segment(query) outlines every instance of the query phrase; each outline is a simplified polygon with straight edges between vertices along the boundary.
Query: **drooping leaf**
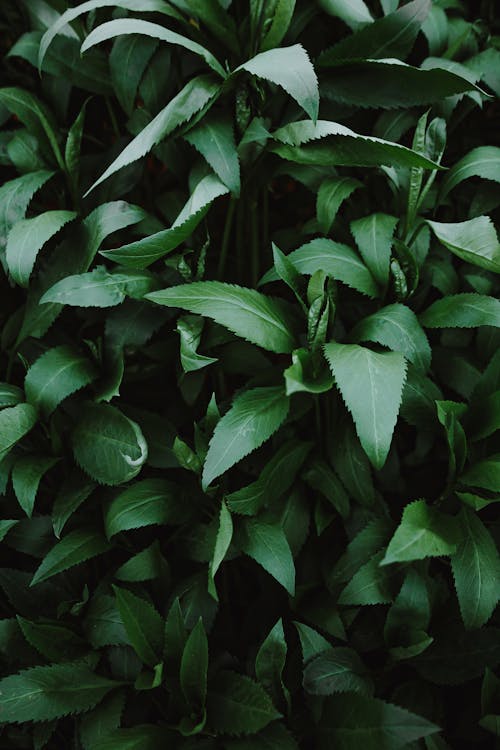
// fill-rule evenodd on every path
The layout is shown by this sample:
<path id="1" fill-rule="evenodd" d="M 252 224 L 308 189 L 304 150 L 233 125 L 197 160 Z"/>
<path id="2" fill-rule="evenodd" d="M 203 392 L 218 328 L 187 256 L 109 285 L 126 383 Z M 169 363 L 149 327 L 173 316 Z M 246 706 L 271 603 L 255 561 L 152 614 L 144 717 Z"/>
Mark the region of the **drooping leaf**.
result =
<path id="1" fill-rule="evenodd" d="M 274 704 L 279 706 L 282 701 L 282 696 L 287 696 L 288 691 L 283 682 L 283 671 L 285 666 L 287 651 L 287 645 L 286 641 L 282 621 L 280 618 L 270 631 L 261 645 L 257 654 L 255 662 L 255 670 L 258 681 L 263 685 L 273 698 Z"/>
<path id="2" fill-rule="evenodd" d="M 130 480 L 138 474 L 146 460 L 148 451 L 147 444 L 139 426 L 114 407 L 106 404 L 89 404 L 73 432 L 72 439 L 73 453 L 78 464 L 94 479 L 103 484 L 116 485 Z"/>
<path id="3" fill-rule="evenodd" d="M 0 460 L 4 458 L 10 451 L 34 426 L 37 420 L 37 414 L 35 408 L 29 404 L 22 403 L 15 406 L 6 408 L 0 411 Z"/>
<path id="4" fill-rule="evenodd" d="M 177 94 L 125 148 L 92 186 L 88 192 L 119 170 L 146 155 L 152 148 L 169 135 L 178 127 L 189 120 L 193 115 L 204 107 L 216 96 L 220 89 L 220 85 L 213 77 L 204 75 L 194 78 Z"/>
<path id="5" fill-rule="evenodd" d="M 297 44 L 290 47 L 270 49 L 260 53 L 237 68 L 235 73 L 244 70 L 258 77 L 269 81 L 282 87 L 306 112 L 314 123 L 318 118 L 319 100 L 318 81 L 312 63 L 302 45 Z"/>
<path id="6" fill-rule="evenodd" d="M 263 51 L 278 47 L 285 36 L 293 18 L 296 2 L 296 0 L 277 0 L 272 20 L 265 35 L 260 44 L 260 50 Z"/>
<path id="7" fill-rule="evenodd" d="M 451 223 L 444 223 L 432 221 L 427 222 L 439 241 L 454 254 L 467 262 L 493 272 L 500 273 L 500 246 L 495 228 L 489 217 L 481 216 L 463 222 Z"/>
<path id="8" fill-rule="evenodd" d="M 294 319 L 283 301 L 266 296 L 254 290 L 216 281 L 203 281 L 173 287 L 146 295 L 146 299 L 168 307 L 179 307 L 212 319 L 238 335 L 266 349 L 280 353 L 290 352 L 294 347 Z"/>
<path id="9" fill-rule="evenodd" d="M 373 466 L 378 470 L 384 465 L 390 446 L 400 406 L 402 391 L 406 377 L 406 365 L 403 355 L 393 352 L 377 353 L 361 346 L 338 344 L 333 342 L 325 345 L 324 349 L 326 357 L 346 405 L 353 417 L 359 439 Z"/>
<path id="10" fill-rule="evenodd" d="M 388 546 L 381 564 L 385 565 L 398 562 L 421 559 L 428 557 L 444 555 L 445 556 L 453 555 L 456 551 L 459 537 L 457 523 L 454 517 L 446 515 L 429 505 L 423 500 L 418 500 L 406 506 L 403 512 L 402 520 Z"/>
<path id="11" fill-rule="evenodd" d="M 48 350 L 34 362 L 26 374 L 24 386 L 28 402 L 41 411 L 45 417 L 49 416 L 60 403 L 71 394 L 92 382 L 97 376 L 96 366 L 86 357 L 70 346 L 62 345 Z"/>
<path id="12" fill-rule="evenodd" d="M 489 326 L 500 327 L 500 300 L 490 296 L 472 293 L 461 293 L 448 295 L 434 303 L 421 314 L 419 319 L 423 326 L 429 328 L 470 328 L 482 326 Z"/>
<path id="13" fill-rule="evenodd" d="M 226 72 L 218 61 L 206 48 L 184 36 L 151 22 L 139 19 L 117 19 L 99 25 L 87 36 L 82 45 L 81 52 L 83 53 L 96 45 L 113 38 L 127 34 L 140 34 L 185 48 L 204 59 L 208 66 L 222 78 L 226 78 Z"/>
<path id="14" fill-rule="evenodd" d="M 322 720 L 319 727 L 319 749 L 326 750 L 334 746 L 340 750 L 375 750 L 381 747 L 391 750 L 398 750 L 421 738 L 434 734 L 439 731 L 439 727 L 424 718 L 404 709 L 376 698 L 355 694 L 341 694 L 328 699 L 324 708 Z"/>
<path id="15" fill-rule="evenodd" d="M 383 557 L 383 552 L 379 551 L 374 555 L 356 571 L 347 585 L 341 591 L 338 601 L 343 605 L 365 605 L 386 604 L 391 602 L 394 596 L 391 578 L 397 573 L 379 565 Z"/>
<path id="16" fill-rule="evenodd" d="M 369 297 L 378 297 L 378 289 L 372 274 L 356 253 L 349 246 L 324 238 L 316 238 L 285 256 L 301 274 L 312 275 L 318 271 L 324 271 L 327 275 L 344 283 Z M 260 281 L 260 285 L 276 280 L 278 277 L 274 269 L 270 269 Z"/>
<path id="17" fill-rule="evenodd" d="M 51 469 L 56 464 L 58 459 L 48 456 L 39 456 L 27 455 L 18 459 L 14 465 L 12 472 L 12 480 L 14 491 L 20 506 L 29 518 L 32 515 L 37 491 L 41 480 L 45 473 Z"/>
<path id="18" fill-rule="evenodd" d="M 177 523 L 183 516 L 175 501 L 177 497 L 174 485 L 163 479 L 152 478 L 142 480 L 131 485 L 114 497 L 104 510 L 104 520 L 106 532 L 108 539 L 120 532 L 155 524 Z"/>
<path id="19" fill-rule="evenodd" d="M 389 273 L 389 269 L 393 235 L 397 224 L 397 219 L 386 214 L 377 213 L 351 222 L 350 227 L 364 261 L 378 283 L 383 287 L 387 285 Z"/>
<path id="20" fill-rule="evenodd" d="M 164 627 L 162 618 L 151 604 L 126 589 L 114 586 L 113 587 L 120 616 L 133 648 L 144 663 L 152 667 L 159 663 L 163 647 Z"/>
<path id="21" fill-rule="evenodd" d="M 207 711 L 208 723 L 218 733 L 232 735 L 253 734 L 266 726 L 272 721 L 282 716 L 273 706 L 271 700 L 263 688 L 248 677 L 231 671 L 221 671 L 209 686 L 207 697 Z"/>
<path id="22" fill-rule="evenodd" d="M 72 515 L 85 501 L 92 493 L 97 484 L 80 471 L 75 470 L 62 482 L 55 498 L 52 510 L 52 517 L 54 533 L 59 539 L 67 522 Z"/>
<path id="23" fill-rule="evenodd" d="M 205 460 L 202 478 L 203 486 L 207 487 L 218 477 L 251 452 L 259 447 L 277 431 L 286 418 L 289 410 L 289 401 L 282 388 L 272 386 L 251 389 L 236 397 L 230 409 L 218 423 L 213 434 Z"/>
<path id="24" fill-rule="evenodd" d="M 339 42 L 319 56 L 318 65 L 322 67 L 327 67 L 338 60 L 359 58 L 361 50 L 364 58 L 381 59 L 389 57 L 404 58 L 410 52 L 419 31 L 430 9 L 431 3 L 427 0 L 412 0 L 414 1 L 364 27 Z"/>
<path id="25" fill-rule="evenodd" d="M 254 559 L 287 590 L 290 595 L 294 596 L 295 586 L 295 567 L 289 544 L 281 527 L 262 522 L 256 519 L 245 519 L 242 528 L 242 532 L 238 540 L 242 551 Z"/>
<path id="26" fill-rule="evenodd" d="M 139 240 L 109 251 L 102 251 L 101 254 L 114 261 L 134 268 L 143 269 L 168 254 L 189 237 L 206 214 L 211 203 L 217 198 L 227 193 L 229 189 L 214 175 L 210 174 L 203 178 L 197 185 L 186 204 L 170 229 L 160 231 Z"/>
<path id="27" fill-rule="evenodd" d="M 42 247 L 68 222 L 76 217 L 76 213 L 71 211 L 48 211 L 33 218 L 19 221 L 11 230 L 7 239 L 6 258 L 10 273 L 14 281 L 21 286 L 27 286 L 38 254 Z"/>
<path id="28" fill-rule="evenodd" d="M 396 303 L 382 308 L 378 311 L 359 322 L 350 333 L 350 337 L 354 342 L 367 341 L 373 341 L 389 348 L 394 351 L 399 351 L 420 370 L 426 372 L 430 366 L 431 358 L 431 349 L 427 338 L 419 323 L 417 318 L 410 308 L 404 305 Z"/>
<path id="29" fill-rule="evenodd" d="M 452 569 L 463 621 L 467 629 L 480 628 L 489 620 L 500 598 L 500 557 L 494 540 L 488 530 L 476 514 L 469 509 L 463 508 L 460 514 L 460 522 L 462 538 L 455 553 L 452 557 Z"/>
<path id="30" fill-rule="evenodd" d="M 31 581 L 31 586 L 38 584 L 63 571 L 93 557 L 100 555 L 109 549 L 109 545 L 101 534 L 92 529 L 76 529 L 68 534 L 61 540 L 55 544 L 42 561 Z"/>
<path id="31" fill-rule="evenodd" d="M 0 681 L 0 711 L 3 723 L 20 723 L 30 721 L 47 721 L 72 714 L 85 712 L 97 704 L 112 688 L 119 687 L 121 683 L 96 674 L 80 662 L 74 663 L 40 666 L 24 670 L 18 674 L 6 677 Z"/>

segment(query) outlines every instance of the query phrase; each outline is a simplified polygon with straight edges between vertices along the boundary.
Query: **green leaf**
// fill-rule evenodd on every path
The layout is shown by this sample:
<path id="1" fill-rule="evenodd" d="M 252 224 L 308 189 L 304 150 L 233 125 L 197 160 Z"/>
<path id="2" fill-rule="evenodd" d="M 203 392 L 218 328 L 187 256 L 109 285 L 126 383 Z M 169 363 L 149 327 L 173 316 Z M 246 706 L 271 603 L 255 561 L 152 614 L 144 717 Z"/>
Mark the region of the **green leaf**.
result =
<path id="1" fill-rule="evenodd" d="M 11 529 L 18 524 L 18 520 L 0 520 L 0 541 L 3 541 L 6 536 Z"/>
<path id="2" fill-rule="evenodd" d="M 343 605 L 370 605 L 390 603 L 393 599 L 393 591 L 391 578 L 395 575 L 396 571 L 381 567 L 380 562 L 384 553 L 380 551 L 370 557 L 368 561 L 357 570 L 345 588 L 341 592 L 337 602 Z"/>
<path id="3" fill-rule="evenodd" d="M 86 217 L 80 226 L 75 229 L 68 238 L 59 245 L 50 257 L 50 262 L 44 266 L 43 271 L 32 286 L 28 297 L 24 319 L 17 343 L 21 342 L 28 336 L 41 337 L 57 318 L 62 309 L 62 305 L 58 303 L 39 305 L 40 297 L 58 281 L 72 274 L 87 272 L 103 240 L 114 232 L 140 222 L 145 215 L 142 209 L 122 201 L 113 201 L 99 206 Z"/>
<path id="4" fill-rule="evenodd" d="M 408 561 L 443 555 L 447 556 L 455 554 L 459 538 L 457 522 L 454 517 L 444 514 L 429 505 L 423 500 L 417 500 L 407 505 L 404 510 L 401 521 L 388 546 L 381 564 L 386 565 L 396 562 Z"/>
<path id="5" fill-rule="evenodd" d="M 355 694 L 347 694 L 330 697 L 324 705 L 323 717 L 319 727 L 319 750 L 330 750 L 333 746 L 338 750 L 378 750 L 382 747 L 386 750 L 398 750 L 421 738 L 431 735 L 439 731 L 439 727 L 425 719 L 404 709 L 376 698 Z"/>
<path id="6" fill-rule="evenodd" d="M 266 51 L 278 47 L 285 36 L 293 18 L 296 2 L 296 0 L 277 0 L 272 19 L 268 29 L 260 44 L 260 51 Z"/>
<path id="7" fill-rule="evenodd" d="M 349 498 L 342 484 L 337 476 L 328 464 L 323 460 L 316 458 L 310 464 L 307 468 L 303 476 L 307 483 L 315 490 L 325 497 L 340 515 L 344 519 L 348 518 L 350 510 L 349 503 Z"/>
<path id="8" fill-rule="evenodd" d="M 114 576 L 119 580 L 125 582 L 141 582 L 150 580 L 154 580 L 161 577 L 165 566 L 164 558 L 162 557 L 158 539 L 142 551 L 131 557 L 122 565 L 116 570 Z"/>
<path id="9" fill-rule="evenodd" d="M 43 61 L 49 47 L 56 36 L 60 33 L 67 33 L 66 26 L 83 14 L 92 12 L 100 8 L 109 7 L 141 12 L 158 12 L 175 18 L 179 18 L 179 14 L 162 0 L 88 0 L 75 7 L 69 8 L 55 19 L 51 19 L 52 23 L 46 24 L 47 29 L 41 41 L 39 51 L 38 64 L 39 70 L 41 70 Z"/>
<path id="10" fill-rule="evenodd" d="M 500 579 L 500 557 L 494 539 L 476 514 L 470 509 L 462 508 L 459 519 L 461 525 L 462 539 L 451 561 L 461 614 L 464 624 L 467 629 L 481 628 L 489 620 L 500 598 L 500 591 L 498 583 Z"/>
<path id="11" fill-rule="evenodd" d="M 65 661 L 76 658 L 84 653 L 87 648 L 85 641 L 67 628 L 54 622 L 53 623 L 33 622 L 17 615 L 17 620 L 24 636 L 28 642 L 32 646 L 47 659 L 54 662 Z"/>
<path id="12" fill-rule="evenodd" d="M 281 717 L 280 713 L 274 708 L 269 697 L 263 688 L 248 677 L 231 671 L 221 671 L 209 687 L 207 698 L 207 710 L 208 722 L 217 734 L 239 735 L 244 734 L 254 734 L 266 726 L 272 721 Z"/>
<path id="13" fill-rule="evenodd" d="M 321 93 L 327 99 L 364 108 L 368 107 L 383 108 L 409 107 L 442 102 L 444 98 L 469 91 L 481 91 L 471 80 L 446 69 L 437 67 L 430 70 L 422 69 L 408 65 L 397 59 L 367 60 L 355 60 L 349 59 L 332 61 L 328 67 L 335 71 L 322 78 Z"/>
<path id="14" fill-rule="evenodd" d="M 144 663 L 152 667 L 160 662 L 163 647 L 164 631 L 164 622 L 154 607 L 149 603 L 126 589 L 113 586 L 119 612 L 124 626 L 133 648 Z"/>
<path id="15" fill-rule="evenodd" d="M 378 311 L 359 322 L 348 335 L 354 342 L 367 341 L 376 342 L 393 350 L 400 352 L 421 371 L 425 372 L 429 369 L 431 361 L 431 350 L 427 337 L 421 327 L 416 316 L 410 308 L 404 305 L 396 303 L 382 308 Z"/>
<path id="16" fill-rule="evenodd" d="M 328 695 L 345 692 L 367 694 L 371 692 L 366 669 L 358 655 L 352 648 L 329 648 L 308 662 L 303 675 L 303 685 L 306 692 L 316 695 Z"/>
<path id="17" fill-rule="evenodd" d="M 87 711 L 98 703 L 108 692 L 123 683 L 108 679 L 94 673 L 80 662 L 74 663 L 40 666 L 25 670 L 16 675 L 6 677 L 0 681 L 0 712 L 4 723 L 20 723 L 30 721 L 49 721 L 53 719 Z"/>
<path id="18" fill-rule="evenodd" d="M 280 750 L 299 750 L 299 746 L 293 736 L 285 726 L 278 722 L 274 722 L 256 734 L 246 737 L 225 740 L 225 747 L 228 750 L 275 750 L 277 747 Z"/>
<path id="19" fill-rule="evenodd" d="M 158 45 L 156 40 L 139 35 L 117 37 L 109 57 L 109 63 L 114 92 L 124 111 L 131 117 L 133 111 L 138 88 L 143 75 Z"/>
<path id="20" fill-rule="evenodd" d="M 481 146 L 472 150 L 455 164 L 445 175 L 440 187 L 440 192 L 439 196 L 441 200 L 452 190 L 463 181 L 475 176 L 492 181 L 500 182 L 499 170 L 500 162 L 500 148 L 493 146 Z"/>
<path id="21" fill-rule="evenodd" d="M 420 321 L 423 326 L 429 328 L 470 328 L 484 326 L 500 327 L 500 300 L 490 296 L 472 293 L 451 294 L 434 303 L 420 315 Z"/>
<path id="22" fill-rule="evenodd" d="M 318 59 L 318 66 L 327 67 L 340 60 L 355 59 L 360 57 L 360 50 L 364 58 L 378 59 L 390 57 L 397 58 L 404 58 L 410 52 L 419 31 L 428 14 L 431 4 L 429 0 L 414 0 L 401 8 L 360 29 L 350 36 L 346 37 L 329 49 L 321 53 Z"/>
<path id="23" fill-rule="evenodd" d="M 280 353 L 290 352 L 295 346 L 294 330 L 295 322 L 287 305 L 281 300 L 263 295 L 257 291 L 222 282 L 212 281 L 202 281 L 173 287 L 146 295 L 146 299 L 168 307 L 179 307 L 210 318 L 219 324 L 224 326 L 237 335 L 268 350 Z"/>
<path id="24" fill-rule="evenodd" d="M 96 366 L 87 358 L 71 347 L 66 345 L 61 345 L 48 350 L 32 364 L 26 375 L 24 385 L 27 400 L 36 408 L 41 411 L 45 417 L 49 416 L 60 403 L 71 394 L 92 382 L 97 376 Z"/>
<path id="25" fill-rule="evenodd" d="M 227 507 L 226 503 L 223 501 L 221 505 L 217 534 L 212 558 L 210 564 L 209 571 L 208 590 L 212 597 L 218 600 L 217 592 L 214 579 L 215 575 L 223 561 L 232 541 L 233 533 L 233 524 L 231 514 Z"/>
<path id="26" fill-rule="evenodd" d="M 0 104 L 2 104 L 20 120 L 37 139 L 51 148 L 59 168 L 64 171 L 65 167 L 57 137 L 58 128 L 54 118 L 45 105 L 32 93 L 16 87 L 5 87 L 0 90 Z"/>
<path id="27" fill-rule="evenodd" d="M 493 272 L 500 273 L 500 246 L 495 228 L 489 216 L 481 216 L 463 222 L 453 223 L 444 223 L 432 221 L 427 221 L 440 243 L 461 259 L 467 262 Z"/>
<path id="28" fill-rule="evenodd" d="M 180 670 L 180 679 L 182 691 L 186 700 L 191 707 L 197 710 L 203 709 L 205 705 L 207 689 L 208 654 L 208 642 L 201 617 L 187 639 L 182 656 Z"/>
<path id="29" fill-rule="evenodd" d="M 102 484 L 115 485 L 128 481 L 136 476 L 140 471 L 147 458 L 147 444 L 139 426 L 114 407 L 106 404 L 88 404 L 72 435 L 72 445 L 75 459 L 79 466 L 94 479 Z"/>
<path id="30" fill-rule="evenodd" d="M 189 120 L 200 110 L 206 106 L 218 93 L 220 89 L 220 83 L 210 76 L 204 75 L 192 79 L 146 126 L 123 150 L 120 154 L 89 189 L 88 193 L 114 173 L 141 158 L 151 151 L 153 147 L 172 133 L 175 129 Z"/>
<path id="31" fill-rule="evenodd" d="M 318 271 L 322 270 L 329 276 L 344 283 L 363 294 L 372 297 L 378 296 L 378 288 L 372 275 L 357 254 L 349 246 L 324 238 L 316 238 L 288 254 L 287 258 L 295 267 L 299 273 L 306 275 L 312 275 Z M 278 277 L 274 268 L 265 274 L 258 284 L 261 285 L 276 280 Z"/>
<path id="32" fill-rule="evenodd" d="M 287 651 L 287 646 L 283 626 L 282 619 L 279 619 L 270 631 L 261 645 L 257 654 L 255 662 L 255 672 L 259 683 L 263 685 L 273 698 L 274 705 L 280 705 L 283 695 L 288 696 L 288 692 L 283 682 L 283 671 L 285 666 Z"/>
<path id="33" fill-rule="evenodd" d="M 120 725 L 125 703 L 125 694 L 120 689 L 103 700 L 97 707 L 86 714 L 81 720 L 79 734 L 84 750 L 95 750 L 101 741 L 106 740 L 109 735 Z"/>
<path id="34" fill-rule="evenodd" d="M 481 460 L 475 463 L 461 475 L 460 482 L 467 485 L 496 492 L 500 486 L 500 453 Z"/>
<path id="35" fill-rule="evenodd" d="M 35 573 L 31 581 L 31 586 L 44 581 L 55 575 L 91 558 L 95 557 L 109 550 L 109 545 L 101 534 L 91 529 L 76 529 L 68 534 L 60 541 L 56 543 L 44 558 Z"/>
<path id="36" fill-rule="evenodd" d="M 239 54 L 239 47 L 237 31 L 234 19 L 229 15 L 227 11 L 218 0 L 186 0 L 189 9 L 207 28 L 213 35 L 217 39 L 234 53 Z"/>
<path id="37" fill-rule="evenodd" d="M 141 299 L 144 294 L 153 290 L 158 286 L 156 278 L 146 271 L 137 271 L 133 269 L 125 269 L 108 272 L 104 266 L 97 266 L 92 272 L 68 276 L 60 280 L 45 293 L 40 300 L 40 304 L 52 303 L 83 307 L 111 307 L 122 303 L 127 295 Z"/>
<path id="38" fill-rule="evenodd" d="M 291 488 L 295 481 L 296 477 L 312 447 L 311 443 L 292 440 L 285 443 L 276 451 L 271 459 L 262 470 L 257 480 L 246 486 L 229 494 L 226 498 L 229 509 L 233 512 L 245 515 L 255 515 L 266 502 L 275 502 Z"/>
<path id="39" fill-rule="evenodd" d="M 12 229 L 7 237 L 6 259 L 12 279 L 21 286 L 27 286 L 38 254 L 42 247 L 68 222 L 74 219 L 77 214 L 71 211 L 48 211 L 33 218 L 19 221 Z"/>
<path id="40" fill-rule="evenodd" d="M 185 140 L 193 146 L 201 153 L 220 179 L 237 198 L 240 192 L 240 166 L 234 136 L 232 121 L 226 116 L 209 113 L 202 121 L 193 128 L 184 136 Z"/>
<path id="41" fill-rule="evenodd" d="M 295 568 L 290 548 L 288 542 L 281 526 L 264 523 L 256 519 L 245 519 L 241 528 L 241 534 L 238 538 L 239 545 L 244 553 L 251 557 L 258 563 L 286 589 L 292 597 L 295 591 Z"/>
<path id="42" fill-rule="evenodd" d="M 327 13 L 332 16 L 340 18 L 345 23 L 353 30 L 373 22 L 372 16 L 368 8 L 363 0 L 319 0 L 320 7 Z"/>
<path id="43" fill-rule="evenodd" d="M 14 491 L 20 506 L 29 518 L 32 516 L 37 491 L 41 480 L 45 473 L 48 471 L 57 463 L 58 459 L 48 456 L 27 455 L 18 459 L 14 465 L 12 472 L 12 480 Z"/>
<path id="44" fill-rule="evenodd" d="M 312 628 L 300 622 L 293 622 L 296 628 L 299 636 L 304 666 L 313 658 L 330 649 L 331 645 L 327 640 Z"/>
<path id="45" fill-rule="evenodd" d="M 317 195 L 316 212 L 319 225 L 321 230 L 324 234 L 328 234 L 336 217 L 338 211 L 342 203 L 357 189 L 362 187 L 362 183 L 353 178 L 347 177 L 334 177 L 326 179 L 322 182 Z"/>
<path id="46" fill-rule="evenodd" d="M 386 214 L 378 213 L 352 221 L 350 227 L 364 261 L 376 280 L 383 287 L 387 287 L 393 236 L 398 220 Z"/>
<path id="47" fill-rule="evenodd" d="M 81 48 L 82 54 L 94 46 L 115 37 L 127 34 L 139 34 L 151 37 L 171 44 L 180 46 L 203 58 L 209 67 L 224 79 L 227 73 L 218 61 L 206 48 L 186 37 L 154 23 L 139 19 L 118 19 L 98 25 L 85 39 Z"/>
<path id="48" fill-rule="evenodd" d="M 257 449 L 277 431 L 288 415 L 289 401 L 282 388 L 273 386 L 251 389 L 242 393 L 235 398 L 230 409 L 218 422 L 210 442 L 204 465 L 202 479 L 203 486 L 207 487 L 218 477 L 251 452 Z"/>
<path id="49" fill-rule="evenodd" d="M 185 315 L 178 318 L 176 329 L 180 336 L 180 354 L 181 364 L 184 372 L 194 372 L 218 361 L 217 358 L 205 356 L 198 353 L 197 349 L 200 344 L 204 323 L 203 318 L 193 315 Z"/>
<path id="50" fill-rule="evenodd" d="M 24 393 L 19 387 L 5 383 L 0 382 L 0 410 L 6 407 L 15 406 L 24 401 Z"/>
<path id="51" fill-rule="evenodd" d="M 406 378 L 406 364 L 403 355 L 393 352 L 377 353 L 361 346 L 337 344 L 333 342 L 325 345 L 324 349 L 326 357 L 346 405 L 353 417 L 359 439 L 374 468 L 379 469 L 384 465 L 388 454 L 400 406 L 403 386 Z"/>
<path id="52" fill-rule="evenodd" d="M 75 469 L 68 476 L 61 484 L 54 501 L 52 512 L 52 517 L 54 534 L 59 538 L 67 522 L 72 515 L 92 493 L 96 486 L 95 482 L 89 479 L 80 471 Z"/>
<path id="53" fill-rule="evenodd" d="M 362 566 L 369 562 L 371 558 L 385 546 L 391 534 L 391 527 L 388 520 L 378 518 L 371 521 L 360 531 L 356 535 L 348 544 L 346 549 L 333 568 L 329 576 L 329 581 L 332 586 L 338 583 L 344 583 L 350 580 Z"/>
<path id="54" fill-rule="evenodd" d="M 166 255 L 191 236 L 194 230 L 206 214 L 211 203 L 217 198 L 227 193 L 228 189 L 215 175 L 211 174 L 205 177 L 199 182 L 171 228 L 157 232 L 142 239 L 109 251 L 101 251 L 102 255 L 116 262 L 139 269 L 145 268 Z"/>
<path id="55" fill-rule="evenodd" d="M 92 750 L 156 750 L 165 740 L 170 741 L 171 739 L 170 732 L 163 727 L 146 724 L 141 724 L 132 728 L 122 729 L 118 729 L 108 734 L 102 739 L 92 746 Z"/>
<path id="56" fill-rule="evenodd" d="M 24 217 L 29 204 L 33 196 L 55 173 L 51 171 L 41 170 L 42 171 L 31 172 L 15 179 L 4 183 L 0 188 L 0 248 L 4 248 L 7 242 L 8 235 L 13 226 Z"/>
<path id="57" fill-rule="evenodd" d="M 175 487 L 172 483 L 162 479 L 156 478 L 142 480 L 131 485 L 114 497 L 104 510 L 104 519 L 106 534 L 109 538 L 121 532 L 156 524 L 178 523 L 183 518 L 184 512 L 177 505 L 178 494 Z"/>
<path id="58" fill-rule="evenodd" d="M 2 460 L 10 451 L 34 426 L 37 420 L 37 414 L 35 409 L 30 404 L 22 403 L 15 406 L 6 408 L 0 411 L 0 460 Z"/>
<path id="59" fill-rule="evenodd" d="M 234 73 L 244 70 L 250 73 L 280 86 L 304 109 L 314 123 L 318 118 L 319 100 L 318 81 L 312 64 L 307 53 L 300 43 L 290 47 L 270 49 L 257 55 L 237 68 Z"/>
<path id="60" fill-rule="evenodd" d="M 320 119 L 316 123 L 304 120 L 294 122 L 279 129 L 273 133 L 273 139 L 279 143 L 270 149 L 286 160 L 306 165 L 331 166 L 379 166 L 384 165 L 396 167 L 420 167 L 426 169 L 440 169 L 439 165 L 426 157 L 410 149 L 395 143 L 371 136 L 362 135 L 338 123 Z M 311 143 L 309 142 L 326 139 L 324 143 Z"/>

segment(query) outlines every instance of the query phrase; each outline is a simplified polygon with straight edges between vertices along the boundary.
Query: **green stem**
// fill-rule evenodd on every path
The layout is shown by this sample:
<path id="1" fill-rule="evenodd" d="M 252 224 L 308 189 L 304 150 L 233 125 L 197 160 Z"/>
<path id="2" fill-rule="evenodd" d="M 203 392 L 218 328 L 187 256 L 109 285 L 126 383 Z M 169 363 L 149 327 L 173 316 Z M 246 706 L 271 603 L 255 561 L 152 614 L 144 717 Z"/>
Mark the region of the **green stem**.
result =
<path id="1" fill-rule="evenodd" d="M 120 136 L 120 132 L 114 111 L 109 97 L 106 97 L 105 102 L 106 100 L 106 105 L 110 119 L 111 124 L 114 132 L 117 138 L 121 137 Z"/>
<path id="2" fill-rule="evenodd" d="M 227 212 L 225 224 L 223 233 L 222 242 L 217 271 L 217 278 L 223 280 L 225 274 L 229 245 L 229 239 L 230 239 L 233 222 L 236 206 L 236 199 L 231 198 Z"/>

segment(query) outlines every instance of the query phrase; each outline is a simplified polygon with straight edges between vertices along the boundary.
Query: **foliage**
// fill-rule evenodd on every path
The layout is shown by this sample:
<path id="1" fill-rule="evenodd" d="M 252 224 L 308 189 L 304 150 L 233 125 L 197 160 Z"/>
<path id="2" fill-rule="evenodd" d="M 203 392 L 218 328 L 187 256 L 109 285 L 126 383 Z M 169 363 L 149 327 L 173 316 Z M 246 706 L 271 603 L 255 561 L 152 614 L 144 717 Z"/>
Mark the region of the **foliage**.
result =
<path id="1" fill-rule="evenodd" d="M 4 63 L 0 85 L 0 472 L 2 564 L 0 568 L 0 747 L 57 750 L 268 750 L 490 749 L 500 736 L 500 331 L 500 138 L 500 17 L 494 0 L 92 0 L 71 5 L 64 0 L 3 0 L 0 10 Z"/>

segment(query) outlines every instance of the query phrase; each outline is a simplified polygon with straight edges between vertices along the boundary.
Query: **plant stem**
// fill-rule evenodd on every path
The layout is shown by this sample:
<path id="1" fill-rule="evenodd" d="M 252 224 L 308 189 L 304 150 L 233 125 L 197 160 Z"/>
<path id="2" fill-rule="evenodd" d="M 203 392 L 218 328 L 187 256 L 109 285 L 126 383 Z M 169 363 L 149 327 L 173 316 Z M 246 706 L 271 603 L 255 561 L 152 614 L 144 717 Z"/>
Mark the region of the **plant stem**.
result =
<path id="1" fill-rule="evenodd" d="M 229 247 L 229 241 L 231 233 L 236 205 L 236 200 L 231 197 L 227 212 L 223 234 L 222 242 L 217 271 L 217 278 L 222 279 L 224 278 Z"/>
<path id="2" fill-rule="evenodd" d="M 252 286 L 256 286 L 258 281 L 260 268 L 259 247 L 258 216 L 258 204 L 257 199 L 254 199 L 251 204 L 250 213 L 250 231 L 251 253 L 251 274 Z"/>

